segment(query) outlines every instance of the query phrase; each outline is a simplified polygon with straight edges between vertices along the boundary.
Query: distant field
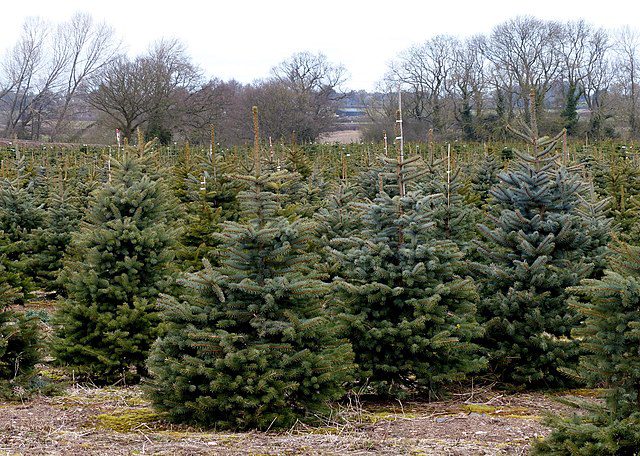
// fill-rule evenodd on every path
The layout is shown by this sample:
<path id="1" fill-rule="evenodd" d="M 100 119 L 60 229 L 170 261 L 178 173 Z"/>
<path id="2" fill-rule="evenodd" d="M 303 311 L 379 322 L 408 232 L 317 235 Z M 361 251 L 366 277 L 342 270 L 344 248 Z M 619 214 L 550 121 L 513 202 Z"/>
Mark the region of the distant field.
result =
<path id="1" fill-rule="evenodd" d="M 348 144 L 360 142 L 362 138 L 362 132 L 358 130 L 340 130 L 342 131 L 337 131 L 325 133 L 321 135 L 319 141 L 322 143 L 333 143 Z"/>

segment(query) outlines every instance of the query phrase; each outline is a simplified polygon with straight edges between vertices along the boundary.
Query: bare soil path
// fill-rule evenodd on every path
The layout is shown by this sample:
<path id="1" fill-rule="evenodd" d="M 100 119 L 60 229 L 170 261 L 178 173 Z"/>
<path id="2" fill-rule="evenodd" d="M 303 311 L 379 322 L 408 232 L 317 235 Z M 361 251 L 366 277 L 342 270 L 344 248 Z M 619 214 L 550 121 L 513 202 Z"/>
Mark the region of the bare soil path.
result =
<path id="1" fill-rule="evenodd" d="M 361 403 L 352 401 L 336 407 L 336 415 L 323 426 L 311 427 L 300 425 L 286 432 L 259 432 L 239 433 L 207 431 L 168 424 L 150 406 L 139 387 L 119 388 L 93 388 L 73 387 L 56 397 L 38 397 L 22 403 L 0 401 L 0 454 L 53 455 L 296 455 L 521 455 L 526 454 L 531 442 L 549 432 L 539 421 L 545 412 L 569 413 L 569 408 L 554 400 L 554 394 L 533 393 L 511 394 L 489 389 L 460 394 L 447 401 L 427 403 Z M 593 396 L 593 391 L 567 391 L 562 396 Z"/>

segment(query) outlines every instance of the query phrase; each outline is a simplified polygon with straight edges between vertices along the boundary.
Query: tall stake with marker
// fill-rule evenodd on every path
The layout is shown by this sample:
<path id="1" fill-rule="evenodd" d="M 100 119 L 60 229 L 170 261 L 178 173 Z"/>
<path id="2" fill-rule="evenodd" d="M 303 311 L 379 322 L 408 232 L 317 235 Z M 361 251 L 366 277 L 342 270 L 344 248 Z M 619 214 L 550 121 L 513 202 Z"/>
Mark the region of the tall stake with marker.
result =
<path id="1" fill-rule="evenodd" d="M 217 176 L 215 150 L 215 129 L 213 125 L 211 127 L 211 140 L 210 138 L 211 143 L 210 148 L 209 155 L 213 177 L 214 183 L 217 179 Z"/>
<path id="2" fill-rule="evenodd" d="M 406 187 L 405 186 L 404 180 L 401 174 L 402 172 L 402 164 L 404 161 L 404 146 L 403 129 L 402 108 L 401 87 L 399 84 L 398 89 L 398 107 L 396 119 L 396 127 L 397 132 L 396 141 L 399 141 L 398 173 L 399 183 L 399 193 L 402 198 L 405 194 Z"/>
<path id="3" fill-rule="evenodd" d="M 450 192 L 451 184 L 451 147 L 449 142 L 447 145 L 447 169 L 446 173 L 447 177 L 447 206 L 448 212 L 450 209 L 450 204 L 451 190 Z"/>
<path id="4" fill-rule="evenodd" d="M 383 138 L 384 142 L 384 155 L 387 156 L 388 156 L 388 140 L 386 131 L 383 132 L 384 134 Z"/>
<path id="5" fill-rule="evenodd" d="M 259 138 L 259 130 L 258 107 L 254 105 L 252 109 L 253 117 L 254 143 L 254 172 L 257 177 L 259 177 L 261 173 L 260 166 L 260 161 Z"/>
<path id="6" fill-rule="evenodd" d="M 108 181 L 110 184 L 112 180 L 111 165 L 112 154 L 112 150 L 111 146 L 109 146 L 108 151 L 107 169 L 108 175 Z M 66 172 L 66 166 L 65 168 L 65 174 Z"/>

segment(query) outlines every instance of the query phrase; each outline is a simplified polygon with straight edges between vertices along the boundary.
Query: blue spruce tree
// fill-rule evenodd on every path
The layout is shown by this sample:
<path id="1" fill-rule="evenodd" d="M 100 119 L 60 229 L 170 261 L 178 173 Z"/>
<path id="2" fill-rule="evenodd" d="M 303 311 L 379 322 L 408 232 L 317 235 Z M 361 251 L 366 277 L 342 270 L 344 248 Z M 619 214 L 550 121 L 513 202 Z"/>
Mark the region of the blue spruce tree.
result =
<path id="1" fill-rule="evenodd" d="M 492 228 L 482 224 L 480 228 L 485 240 L 479 243 L 479 251 L 491 262 L 477 265 L 483 286 L 483 296 L 479 308 L 486 330 L 484 344 L 488 351 L 491 367 L 501 380 L 527 386 L 551 386 L 566 383 L 566 378 L 559 370 L 576 362 L 578 353 L 578 342 L 571 337 L 571 330 L 579 324 L 581 318 L 568 304 L 567 288 L 578 284 L 581 279 L 589 277 L 593 270 L 593 244 L 579 210 L 584 186 L 579 176 L 558 165 L 553 151 L 563 132 L 553 138 L 538 138 L 534 104 L 532 100 L 531 126 L 523 125 L 523 131 L 510 129 L 517 135 L 528 142 L 529 153 L 516 151 L 517 157 L 508 170 L 499 175 L 502 183 L 491 191 L 499 215 L 492 219 Z"/>

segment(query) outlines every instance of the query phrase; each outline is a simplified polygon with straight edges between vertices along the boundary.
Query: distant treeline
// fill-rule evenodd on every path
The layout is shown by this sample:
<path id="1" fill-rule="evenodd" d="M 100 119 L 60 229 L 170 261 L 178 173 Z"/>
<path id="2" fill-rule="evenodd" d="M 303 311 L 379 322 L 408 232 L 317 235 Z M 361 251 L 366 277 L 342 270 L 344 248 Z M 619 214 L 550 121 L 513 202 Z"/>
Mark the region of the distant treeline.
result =
<path id="1" fill-rule="evenodd" d="M 529 94 L 534 91 L 541 132 L 567 128 L 569 135 L 595 139 L 613 137 L 634 138 L 640 135 L 638 69 L 640 32 L 627 28 L 611 32 L 579 20 L 568 22 L 549 21 L 527 16 L 513 18 L 495 26 L 489 33 L 463 39 L 441 34 L 407 48 L 391 61 L 375 93 L 344 90 L 348 71 L 320 53 L 298 52 L 274 67 L 268 76 L 247 84 L 206 76 L 190 58 L 185 46 L 177 40 L 155 41 L 144 54 L 133 57 L 124 55 L 112 27 L 79 13 L 65 23 L 51 24 L 30 17 L 13 47 L 7 50 L 0 68 L 0 137 L 59 142 L 113 143 L 115 127 L 129 138 L 139 126 L 148 138 L 157 137 L 165 144 L 187 140 L 193 143 L 208 143 L 212 124 L 219 133 L 216 138 L 223 146 L 252 142 L 251 108 L 256 105 L 260 112 L 260 134 L 265 140 L 306 142 L 335 127 L 338 108 L 358 106 L 366 138 L 380 140 L 385 132 L 393 134 L 400 86 L 406 138 L 416 140 L 484 140 L 505 138 L 505 125 L 528 112 Z"/>

